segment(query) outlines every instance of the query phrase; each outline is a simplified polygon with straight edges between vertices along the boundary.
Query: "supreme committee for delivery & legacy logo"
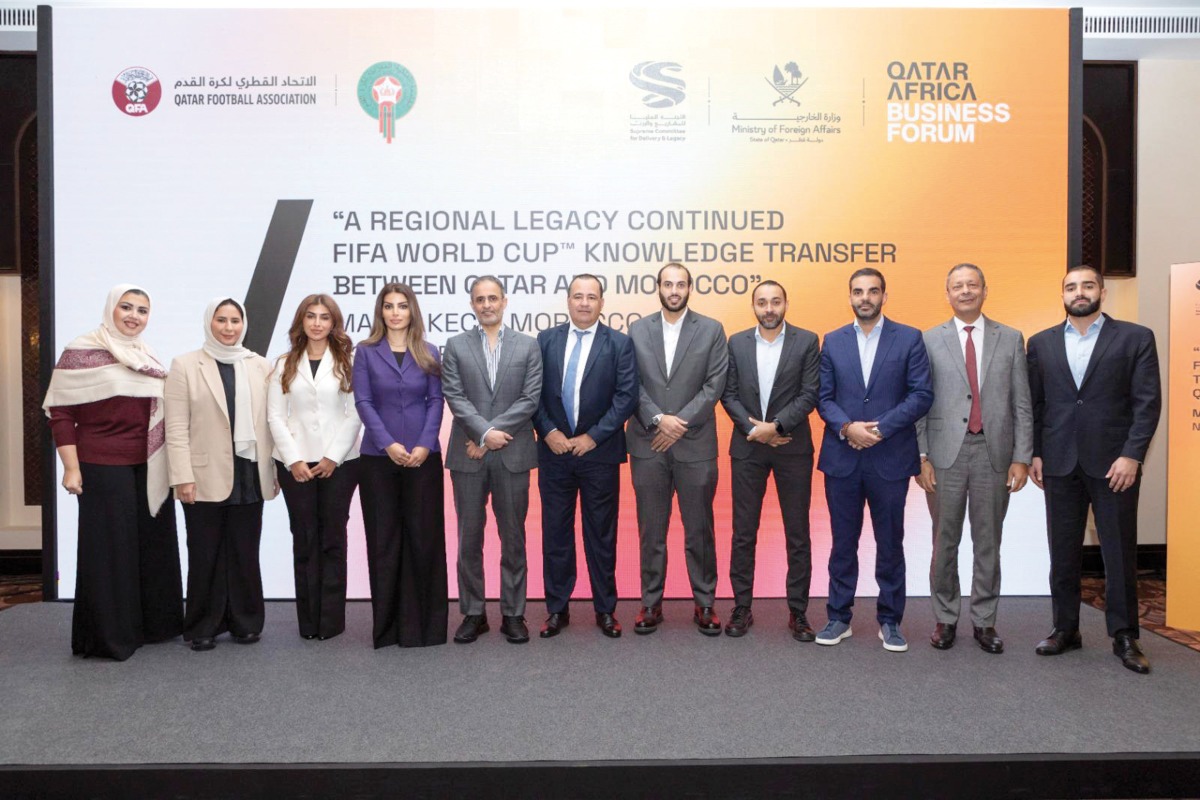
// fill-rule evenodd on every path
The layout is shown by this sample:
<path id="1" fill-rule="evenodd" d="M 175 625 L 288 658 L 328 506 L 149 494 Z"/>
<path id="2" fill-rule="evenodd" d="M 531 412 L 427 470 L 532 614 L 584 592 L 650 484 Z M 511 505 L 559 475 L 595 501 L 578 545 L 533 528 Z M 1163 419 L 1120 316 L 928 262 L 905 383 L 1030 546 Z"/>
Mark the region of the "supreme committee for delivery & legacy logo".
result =
<path id="1" fill-rule="evenodd" d="M 162 86 L 156 74 L 143 67 L 130 67 L 119 73 L 113 81 L 112 90 L 112 97 L 118 109 L 129 116 L 143 116 L 153 111 L 162 99 Z"/>
<path id="2" fill-rule="evenodd" d="M 393 141 L 395 121 L 403 117 L 413 108 L 417 95 L 417 85 L 410 71 L 396 62 L 384 61 L 372 65 L 361 75 L 357 89 L 357 97 L 364 112 L 378 120 L 379 132 L 388 144 Z"/>

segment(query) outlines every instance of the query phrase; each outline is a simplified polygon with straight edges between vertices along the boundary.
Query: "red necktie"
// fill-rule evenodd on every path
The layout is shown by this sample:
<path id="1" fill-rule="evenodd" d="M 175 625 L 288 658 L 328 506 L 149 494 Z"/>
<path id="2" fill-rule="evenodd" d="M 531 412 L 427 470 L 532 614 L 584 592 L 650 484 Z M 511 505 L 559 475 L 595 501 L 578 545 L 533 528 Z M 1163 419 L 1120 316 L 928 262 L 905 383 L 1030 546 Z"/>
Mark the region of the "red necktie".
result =
<path id="1" fill-rule="evenodd" d="M 976 352 L 972 336 L 972 332 L 975 326 L 963 326 L 967 336 L 965 350 L 966 369 L 971 395 L 971 405 L 968 423 L 968 432 L 974 434 L 982 433 L 982 418 Z"/>

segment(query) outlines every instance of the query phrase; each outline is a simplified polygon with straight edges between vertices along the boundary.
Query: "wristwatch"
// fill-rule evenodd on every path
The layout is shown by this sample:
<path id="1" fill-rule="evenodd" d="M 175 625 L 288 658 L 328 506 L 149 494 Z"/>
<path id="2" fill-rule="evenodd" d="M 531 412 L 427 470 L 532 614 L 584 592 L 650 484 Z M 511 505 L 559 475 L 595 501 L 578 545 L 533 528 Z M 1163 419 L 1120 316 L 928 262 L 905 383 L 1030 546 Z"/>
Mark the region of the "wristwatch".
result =
<path id="1" fill-rule="evenodd" d="M 781 436 L 785 435 L 784 429 L 782 424 L 777 417 L 773 422 L 776 430 L 777 434 Z"/>
<path id="2" fill-rule="evenodd" d="M 842 439 L 846 439 L 848 429 L 851 424 L 850 422 L 846 422 L 840 427 L 839 434 Z"/>
<path id="3" fill-rule="evenodd" d="M 659 425 L 664 414 L 660 413 L 653 416 L 651 420 L 652 427 L 656 427 Z"/>

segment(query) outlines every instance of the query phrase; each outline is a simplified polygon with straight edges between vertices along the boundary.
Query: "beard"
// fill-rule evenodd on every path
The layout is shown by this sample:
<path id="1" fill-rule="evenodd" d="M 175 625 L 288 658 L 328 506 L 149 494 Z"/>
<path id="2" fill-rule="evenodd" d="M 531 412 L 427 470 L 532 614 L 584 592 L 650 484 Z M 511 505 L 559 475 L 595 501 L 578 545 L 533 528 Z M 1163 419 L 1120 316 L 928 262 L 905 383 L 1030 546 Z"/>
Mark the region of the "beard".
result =
<path id="1" fill-rule="evenodd" d="M 660 291 L 659 293 L 660 303 L 663 308 L 673 313 L 680 311 L 687 307 L 689 293 L 684 293 L 677 296 L 673 304 L 669 300 L 667 295 L 665 295 Z"/>
<path id="2" fill-rule="evenodd" d="M 783 315 L 773 314 L 767 315 L 756 315 L 759 325 L 765 330 L 773 330 L 777 328 L 783 323 L 784 319 Z"/>
<path id="3" fill-rule="evenodd" d="M 878 318 L 881 312 L 882 304 L 863 303 L 854 306 L 854 312 L 857 318 L 862 321 L 869 321 Z"/>
<path id="4" fill-rule="evenodd" d="M 1099 311 L 1102 303 L 1098 297 L 1094 300 L 1089 302 L 1084 305 L 1078 305 L 1074 303 L 1064 304 L 1066 312 L 1069 316 L 1080 317 L 1087 317 Z"/>

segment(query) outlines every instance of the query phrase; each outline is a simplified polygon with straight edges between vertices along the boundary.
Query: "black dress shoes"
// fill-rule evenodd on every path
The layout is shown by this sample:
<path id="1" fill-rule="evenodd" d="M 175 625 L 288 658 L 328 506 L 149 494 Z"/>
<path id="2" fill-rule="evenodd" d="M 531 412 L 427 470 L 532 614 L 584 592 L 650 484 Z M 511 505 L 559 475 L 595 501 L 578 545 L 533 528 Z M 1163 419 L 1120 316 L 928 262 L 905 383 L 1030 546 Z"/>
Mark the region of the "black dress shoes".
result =
<path id="1" fill-rule="evenodd" d="M 733 637 L 740 637 L 745 635 L 753 624 L 753 615 L 750 607 L 739 605 L 734 608 L 728 623 L 726 623 L 725 630 L 726 635 Z"/>
<path id="2" fill-rule="evenodd" d="M 610 638 L 619 638 L 623 629 L 612 613 L 598 613 L 596 615 L 596 623 L 604 635 Z"/>
<path id="3" fill-rule="evenodd" d="M 635 620 L 634 627 L 635 633 L 640 634 L 650 634 L 656 631 L 658 626 L 663 623 L 663 615 L 661 606 L 648 607 L 642 606 Z"/>
<path id="4" fill-rule="evenodd" d="M 251 633 L 243 635 L 237 635 L 231 634 L 231 637 L 236 644 L 251 644 L 258 643 L 261 638 L 259 633 Z"/>
<path id="5" fill-rule="evenodd" d="M 1125 631 L 1118 631 L 1114 636 L 1112 648 L 1114 654 L 1120 658 L 1124 667 L 1139 674 L 1147 674 L 1151 671 L 1149 661 L 1142 651 L 1137 639 L 1130 633 Z"/>
<path id="6" fill-rule="evenodd" d="M 193 639 L 192 639 L 189 646 L 194 651 L 204 651 L 213 650 L 216 646 L 215 639 L 212 637 L 198 637 Z"/>
<path id="7" fill-rule="evenodd" d="M 791 632 L 794 639 L 801 642 L 813 642 L 815 639 L 815 632 L 803 612 L 790 611 L 789 616 L 788 627 Z"/>
<path id="8" fill-rule="evenodd" d="M 317 638 L 317 634 L 300 634 L 304 640 L 312 640 Z"/>
<path id="9" fill-rule="evenodd" d="M 702 607 L 696 606 L 694 613 L 694 621 L 701 633 L 710 636 L 714 636 L 719 635 L 722 629 L 721 623 L 713 607 Z"/>
<path id="10" fill-rule="evenodd" d="M 563 629 L 569 625 L 570 619 L 570 615 L 568 611 L 550 613 L 539 632 L 540 638 L 550 638 L 559 634 Z"/>
<path id="11" fill-rule="evenodd" d="M 1036 650 L 1037 655 L 1059 655 L 1068 651 L 1082 648 L 1082 640 L 1078 630 L 1064 631 L 1054 629 L 1049 636 L 1037 645 Z"/>
<path id="12" fill-rule="evenodd" d="M 523 616 L 503 616 L 500 631 L 509 643 L 518 644 L 528 643 L 530 639 L 528 628 Z"/>
<path id="13" fill-rule="evenodd" d="M 974 637 L 981 649 L 988 653 L 999 654 L 1003 652 L 1004 644 L 994 627 L 989 626 L 987 627 L 974 627 Z"/>
<path id="14" fill-rule="evenodd" d="M 462 644 L 474 642 L 482 634 L 488 632 L 490 629 L 485 615 L 481 614 L 479 615 L 469 615 L 465 616 L 462 622 L 455 632 L 453 639 L 454 642 Z"/>
<path id="15" fill-rule="evenodd" d="M 930 642 L 933 647 L 940 650 L 948 650 L 954 645 L 956 637 L 956 625 L 949 623 L 937 623 L 935 629 L 930 638 Z"/>

